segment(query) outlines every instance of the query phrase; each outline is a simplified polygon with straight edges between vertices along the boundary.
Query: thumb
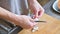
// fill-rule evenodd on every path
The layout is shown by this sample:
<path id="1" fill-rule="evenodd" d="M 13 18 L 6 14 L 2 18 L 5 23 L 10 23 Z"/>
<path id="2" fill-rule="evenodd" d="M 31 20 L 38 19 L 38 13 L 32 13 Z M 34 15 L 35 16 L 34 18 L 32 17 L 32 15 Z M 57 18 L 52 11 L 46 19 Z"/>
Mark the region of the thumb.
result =
<path id="1" fill-rule="evenodd" d="M 37 10 L 34 14 L 33 19 L 38 18 L 38 12 Z"/>

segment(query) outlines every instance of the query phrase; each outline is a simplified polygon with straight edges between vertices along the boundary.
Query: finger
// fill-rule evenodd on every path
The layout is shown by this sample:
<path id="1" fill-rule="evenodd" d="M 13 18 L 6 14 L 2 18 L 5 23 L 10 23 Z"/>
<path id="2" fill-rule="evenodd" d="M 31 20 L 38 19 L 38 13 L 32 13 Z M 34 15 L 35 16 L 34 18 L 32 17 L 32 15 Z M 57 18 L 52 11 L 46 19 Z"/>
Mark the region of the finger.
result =
<path id="1" fill-rule="evenodd" d="M 38 24 L 37 22 L 32 22 L 34 26 Z"/>
<path id="2" fill-rule="evenodd" d="M 30 25 L 33 27 L 36 25 L 38 24 L 34 22 L 34 24 L 32 21 Z"/>
<path id="3" fill-rule="evenodd" d="M 32 22 L 34 22 L 34 20 L 32 19 L 29 20 Z"/>
<path id="4" fill-rule="evenodd" d="M 36 23 L 34 19 L 30 18 L 30 22 L 35 23 Z"/>
<path id="5" fill-rule="evenodd" d="M 42 16 L 44 12 L 44 9 L 41 9 L 38 13 L 38 18 Z"/>
<path id="6" fill-rule="evenodd" d="M 38 17 L 38 11 L 35 11 L 33 16 L 33 20 L 34 19 Z"/>
<path id="7" fill-rule="evenodd" d="M 29 22 L 29 26 L 28 24 L 29 28 L 33 28 L 36 24 L 37 23 Z"/>
<path id="8" fill-rule="evenodd" d="M 32 24 L 34 25 L 38 24 L 32 19 L 30 19 L 30 22 L 34 23 Z"/>
<path id="9" fill-rule="evenodd" d="M 38 16 L 38 11 L 36 11 L 35 18 L 39 17 Z"/>

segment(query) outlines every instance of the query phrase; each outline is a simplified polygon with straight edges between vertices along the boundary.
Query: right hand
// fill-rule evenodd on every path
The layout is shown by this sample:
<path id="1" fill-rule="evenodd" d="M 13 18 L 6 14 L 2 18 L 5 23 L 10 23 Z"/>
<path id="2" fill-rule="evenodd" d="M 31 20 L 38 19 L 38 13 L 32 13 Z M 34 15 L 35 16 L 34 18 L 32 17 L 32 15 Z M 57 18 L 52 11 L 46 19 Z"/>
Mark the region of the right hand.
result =
<path id="1" fill-rule="evenodd" d="M 17 15 L 6 10 L 1 7 L 0 8 L 0 17 L 8 21 L 10 21 L 10 22 L 20 26 L 23 28 L 27 29 L 35 27 L 33 26 L 36 25 L 36 24 L 33 19 L 28 16 L 24 15 L 19 15 L 15 16 Z"/>
<path id="2" fill-rule="evenodd" d="M 28 29 L 33 28 L 36 24 L 33 19 L 28 16 L 24 15 L 18 16 L 20 15 L 17 16 L 20 21 L 19 21 L 18 25 L 22 27 L 23 28 Z"/>

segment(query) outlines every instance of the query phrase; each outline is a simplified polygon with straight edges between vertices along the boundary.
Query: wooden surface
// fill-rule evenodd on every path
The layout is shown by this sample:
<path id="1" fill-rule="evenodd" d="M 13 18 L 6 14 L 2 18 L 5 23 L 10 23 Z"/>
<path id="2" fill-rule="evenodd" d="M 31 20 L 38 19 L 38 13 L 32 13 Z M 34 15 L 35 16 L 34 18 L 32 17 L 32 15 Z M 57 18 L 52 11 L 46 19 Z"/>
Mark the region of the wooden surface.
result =
<path id="1" fill-rule="evenodd" d="M 28 30 L 24 29 L 20 32 L 17 34 L 60 34 L 60 20 L 56 19 L 55 18 L 50 16 L 46 14 L 44 14 L 40 19 L 40 20 L 44 20 L 48 22 L 46 23 L 40 23 L 38 24 L 39 28 L 39 30 L 35 32 L 31 32 L 31 30 Z"/>

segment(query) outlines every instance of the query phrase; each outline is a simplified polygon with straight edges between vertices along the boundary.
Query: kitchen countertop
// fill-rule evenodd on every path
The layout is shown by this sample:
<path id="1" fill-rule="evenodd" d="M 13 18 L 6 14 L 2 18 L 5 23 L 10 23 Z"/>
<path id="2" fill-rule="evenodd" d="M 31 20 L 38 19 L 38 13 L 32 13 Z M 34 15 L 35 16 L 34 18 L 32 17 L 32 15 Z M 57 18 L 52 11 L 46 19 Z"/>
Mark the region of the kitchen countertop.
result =
<path id="1" fill-rule="evenodd" d="M 28 30 L 24 29 L 17 34 L 29 34 L 27 33 L 32 34 L 60 34 L 60 20 L 57 19 L 46 14 L 44 14 L 40 19 L 40 20 L 47 21 L 47 23 L 40 23 L 38 24 L 39 30 L 35 32 L 31 32 L 31 30 L 30 30 L 26 29 Z"/>
<path id="2" fill-rule="evenodd" d="M 27 33 L 32 34 L 60 34 L 60 14 L 56 12 L 52 9 L 52 6 L 55 0 L 51 0 L 47 1 L 49 0 L 43 1 L 43 0 L 40 2 L 44 9 L 45 9 L 45 13 L 40 19 L 40 20 L 44 20 L 48 22 L 46 23 L 40 23 L 38 24 L 39 28 L 39 30 L 33 33 L 33 32 L 30 31 L 32 30 L 26 30 L 24 29 L 20 32 L 17 34 L 29 34 Z M 42 2 L 43 2 L 43 3 L 42 4 Z"/>
<path id="3" fill-rule="evenodd" d="M 45 0 L 46 1 L 42 0 L 42 2 L 40 2 L 42 6 L 42 4 L 45 10 L 45 14 L 41 17 L 40 20 L 44 20 L 47 21 L 47 23 L 40 23 L 38 25 L 39 26 L 39 30 L 33 33 L 31 32 L 31 30 L 26 30 L 24 29 L 17 34 L 28 34 L 29 33 L 29 34 L 60 34 L 60 20 L 59 20 L 60 19 L 60 14 L 58 14 L 55 11 L 52 10 L 52 7 L 51 7 L 55 0 L 50 0 L 48 1 L 48 0 Z M 3 7 L 9 10 L 9 7 L 7 7 L 9 5 L 7 4 L 7 0 L 5 1 L 4 0 L 0 0 L 0 1 L 2 1 L 3 3 L 0 3 L 0 6 Z M 5 2 L 6 2 L 6 3 Z M 42 3 L 43 2 L 43 3 Z M 5 3 L 5 4 L 4 3 Z"/>

